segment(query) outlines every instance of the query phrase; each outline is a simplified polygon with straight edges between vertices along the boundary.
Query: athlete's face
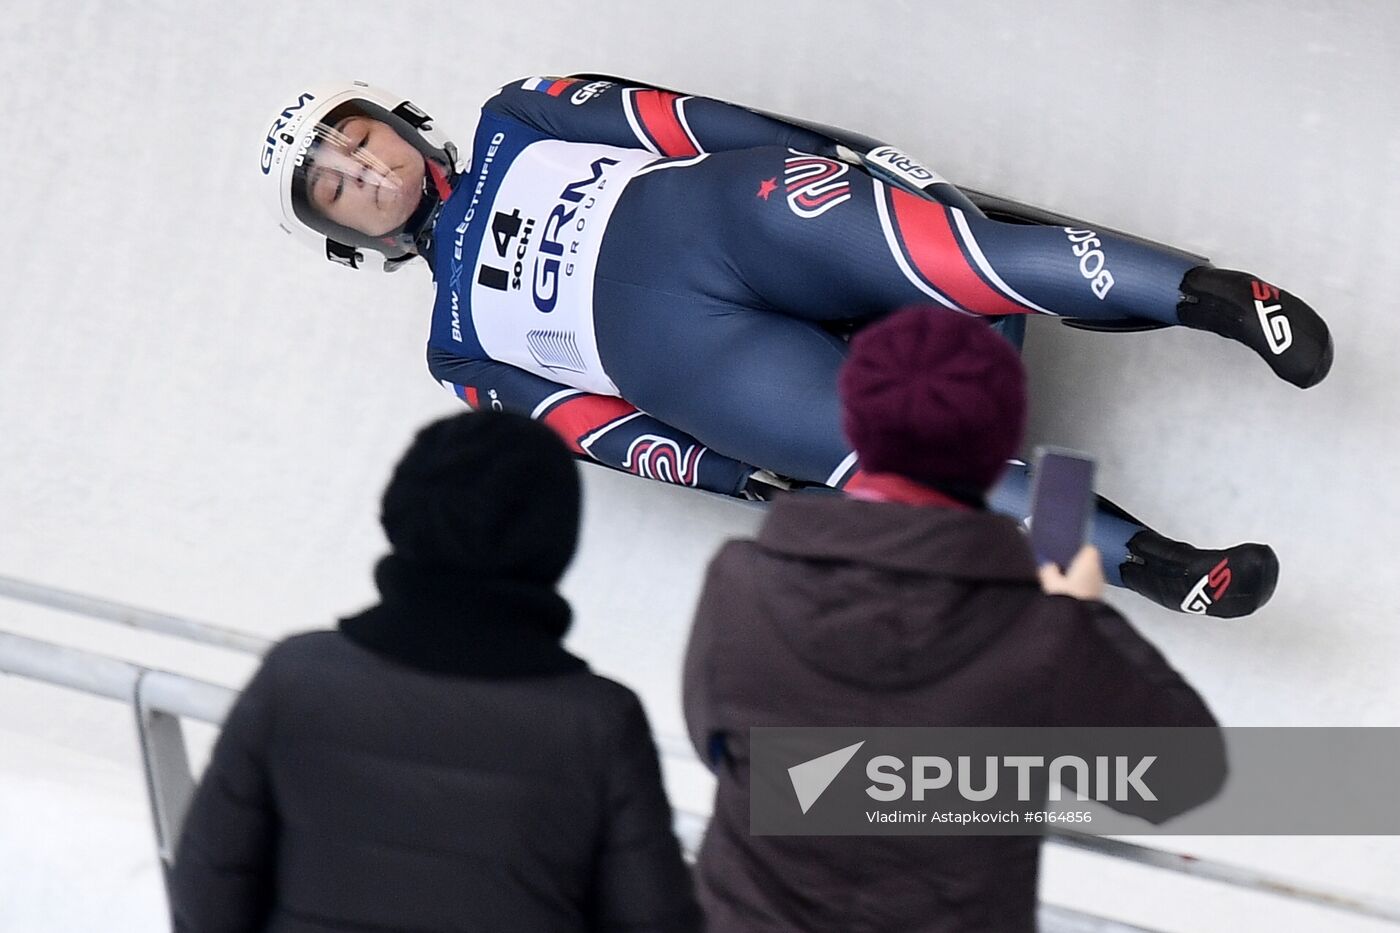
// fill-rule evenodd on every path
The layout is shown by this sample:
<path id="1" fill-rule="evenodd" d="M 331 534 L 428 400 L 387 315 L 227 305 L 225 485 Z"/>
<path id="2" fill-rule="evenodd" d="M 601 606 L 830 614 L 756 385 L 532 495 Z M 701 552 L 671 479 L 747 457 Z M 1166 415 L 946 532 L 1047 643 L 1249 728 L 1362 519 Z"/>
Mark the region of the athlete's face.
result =
<path id="1" fill-rule="evenodd" d="M 383 235 L 401 227 L 413 213 L 420 201 L 425 168 L 423 155 L 387 124 L 364 117 L 349 117 L 324 135 L 312 156 L 313 162 L 307 174 L 307 193 L 312 205 L 332 221 L 372 236 Z"/>

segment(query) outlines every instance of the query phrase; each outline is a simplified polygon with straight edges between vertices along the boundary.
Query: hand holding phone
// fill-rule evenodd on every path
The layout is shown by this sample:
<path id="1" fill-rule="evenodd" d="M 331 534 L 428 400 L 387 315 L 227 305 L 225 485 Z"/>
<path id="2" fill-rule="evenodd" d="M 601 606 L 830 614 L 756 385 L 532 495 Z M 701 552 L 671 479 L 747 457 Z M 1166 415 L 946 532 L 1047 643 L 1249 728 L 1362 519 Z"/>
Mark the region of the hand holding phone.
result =
<path id="1" fill-rule="evenodd" d="M 1076 555 L 1067 569 L 1063 571 L 1053 563 L 1045 563 L 1038 569 L 1042 591 L 1048 595 L 1063 595 L 1082 600 L 1102 600 L 1105 587 L 1105 579 L 1100 551 L 1092 545 L 1084 545 Z"/>

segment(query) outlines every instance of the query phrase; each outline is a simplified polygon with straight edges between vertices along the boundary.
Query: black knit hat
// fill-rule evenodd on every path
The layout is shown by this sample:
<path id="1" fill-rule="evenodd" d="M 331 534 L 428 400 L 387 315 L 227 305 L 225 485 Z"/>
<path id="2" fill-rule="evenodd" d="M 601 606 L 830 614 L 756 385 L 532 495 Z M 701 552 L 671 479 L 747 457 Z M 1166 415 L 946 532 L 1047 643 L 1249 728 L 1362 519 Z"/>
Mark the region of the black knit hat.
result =
<path id="1" fill-rule="evenodd" d="M 580 482 L 571 455 L 560 439 L 546 427 L 520 415 L 491 411 L 465 413 L 432 423 L 420 432 L 396 468 L 383 497 L 381 522 L 396 556 L 415 563 L 462 568 L 471 575 L 552 585 L 561 577 L 576 549 L 580 514 Z"/>

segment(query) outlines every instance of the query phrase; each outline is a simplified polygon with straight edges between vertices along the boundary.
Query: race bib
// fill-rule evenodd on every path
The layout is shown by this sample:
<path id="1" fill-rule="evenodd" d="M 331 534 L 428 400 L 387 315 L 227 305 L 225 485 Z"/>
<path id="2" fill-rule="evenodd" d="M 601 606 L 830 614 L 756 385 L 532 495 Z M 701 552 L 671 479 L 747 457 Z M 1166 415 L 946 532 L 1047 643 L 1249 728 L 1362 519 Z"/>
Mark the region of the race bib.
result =
<path id="1" fill-rule="evenodd" d="M 593 324 L 593 280 L 604 230 L 625 186 L 636 171 L 656 158 L 653 154 L 607 146 L 544 140 L 527 145 L 511 164 L 492 203 L 478 252 L 470 294 L 471 318 L 479 341 L 490 357 L 584 391 L 615 396 L 620 392 L 601 366 Z"/>

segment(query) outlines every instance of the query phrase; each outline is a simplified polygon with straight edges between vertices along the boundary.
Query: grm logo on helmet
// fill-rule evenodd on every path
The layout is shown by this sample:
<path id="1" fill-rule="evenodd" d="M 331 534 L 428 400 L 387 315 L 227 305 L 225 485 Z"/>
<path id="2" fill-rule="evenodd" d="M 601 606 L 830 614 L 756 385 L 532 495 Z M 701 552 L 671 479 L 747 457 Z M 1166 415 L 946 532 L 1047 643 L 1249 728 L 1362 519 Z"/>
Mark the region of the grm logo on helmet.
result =
<path id="1" fill-rule="evenodd" d="M 276 134 L 288 124 L 295 111 L 300 110 L 306 102 L 315 99 L 314 95 L 307 93 L 302 93 L 296 103 L 284 109 L 270 127 L 267 134 L 264 151 L 261 158 L 261 166 L 263 174 L 269 174 L 271 169 L 278 141 Z"/>

